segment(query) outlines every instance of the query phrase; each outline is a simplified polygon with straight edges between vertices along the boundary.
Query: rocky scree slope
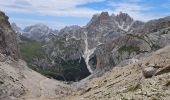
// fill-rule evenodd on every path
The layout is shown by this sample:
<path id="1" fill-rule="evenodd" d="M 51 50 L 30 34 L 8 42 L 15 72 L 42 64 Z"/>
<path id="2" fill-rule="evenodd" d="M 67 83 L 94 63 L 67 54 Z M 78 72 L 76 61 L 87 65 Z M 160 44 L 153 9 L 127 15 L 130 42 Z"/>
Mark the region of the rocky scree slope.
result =
<path id="1" fill-rule="evenodd" d="M 170 73 L 170 46 L 166 46 L 166 47 L 159 50 L 150 54 L 148 57 L 145 57 L 136 63 L 130 64 L 126 66 L 123 67 L 117 66 L 108 72 L 107 72 L 101 77 L 90 79 L 92 80 L 87 83 L 88 84 L 86 87 L 79 90 L 74 93 L 66 98 L 60 100 L 113 100 L 169 100 L 170 98 L 170 79 L 169 81 Z"/>
<path id="2" fill-rule="evenodd" d="M 0 96 L 0 100 L 53 100 L 55 97 L 55 100 L 60 97 L 62 97 L 70 94 L 70 93 L 75 90 L 68 85 L 67 85 L 62 82 L 57 81 L 52 79 L 47 78 L 36 72 L 27 67 L 26 63 L 22 60 L 16 61 L 11 58 L 3 56 L 5 55 L 0 55 Z"/>

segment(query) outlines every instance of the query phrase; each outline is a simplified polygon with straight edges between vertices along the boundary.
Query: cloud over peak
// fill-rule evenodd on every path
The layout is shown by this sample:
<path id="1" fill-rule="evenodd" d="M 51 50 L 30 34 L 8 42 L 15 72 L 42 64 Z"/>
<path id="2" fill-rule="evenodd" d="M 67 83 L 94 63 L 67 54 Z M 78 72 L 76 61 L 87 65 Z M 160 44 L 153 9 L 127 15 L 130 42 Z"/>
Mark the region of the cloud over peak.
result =
<path id="1" fill-rule="evenodd" d="M 0 9 L 1 9 L 8 12 L 15 12 L 19 13 L 20 12 L 24 13 L 39 14 L 44 15 L 61 16 L 75 16 L 75 17 L 79 15 L 87 17 L 93 13 L 95 13 L 99 11 L 87 8 L 81 8 L 76 6 L 81 5 L 89 3 L 103 2 L 105 0 L 4 0 L 0 0 L 3 3 L 0 3 Z"/>
<path id="2" fill-rule="evenodd" d="M 113 13 L 118 14 L 119 12 L 123 12 L 127 13 L 131 16 L 137 20 L 148 21 L 148 20 L 166 16 L 169 14 L 170 10 L 168 7 L 169 3 L 170 5 L 170 0 L 0 0 L 0 10 L 7 12 L 7 14 L 9 14 L 12 21 L 18 23 L 23 26 L 24 23 L 27 24 L 31 22 L 34 23 L 40 22 L 52 24 L 49 26 L 58 26 L 60 27 L 66 25 L 75 24 L 82 25 L 82 22 L 80 19 L 82 20 L 86 19 L 83 23 L 87 23 L 87 21 L 89 21 L 93 14 L 100 13 L 103 11 L 108 11 L 109 13 Z M 51 17 L 55 17 L 55 19 L 51 20 Z M 47 17 L 43 19 L 42 17 Z"/>

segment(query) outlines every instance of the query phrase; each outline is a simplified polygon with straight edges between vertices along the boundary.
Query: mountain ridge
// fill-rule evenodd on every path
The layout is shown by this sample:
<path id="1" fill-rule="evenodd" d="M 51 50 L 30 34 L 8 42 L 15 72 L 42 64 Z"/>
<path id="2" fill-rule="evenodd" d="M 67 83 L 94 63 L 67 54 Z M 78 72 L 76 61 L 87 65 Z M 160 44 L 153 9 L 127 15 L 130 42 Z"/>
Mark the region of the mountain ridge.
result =
<path id="1" fill-rule="evenodd" d="M 140 21 L 135 20 L 127 14 L 121 12 L 117 15 L 109 15 L 108 12 L 103 12 L 100 14 L 94 15 L 89 23 L 84 27 L 74 26 L 66 27 L 62 29 L 58 33 L 58 35 L 50 37 L 45 43 L 39 43 L 41 44 L 38 50 L 44 52 L 42 59 L 41 56 L 32 58 L 31 57 L 31 65 L 34 65 L 37 70 L 44 71 L 43 69 L 52 71 L 48 67 L 54 66 L 53 69 L 57 68 L 57 66 L 61 66 L 67 69 L 63 70 L 64 77 L 68 77 L 66 79 L 81 80 L 80 75 L 81 77 L 82 69 L 85 70 L 85 73 L 103 73 L 108 70 L 112 69 L 113 66 L 115 66 L 125 60 L 130 62 L 132 61 L 136 61 L 140 58 L 135 56 L 151 52 L 165 46 L 170 43 L 169 38 L 169 34 L 163 34 L 164 31 L 170 32 L 168 30 L 169 25 L 165 26 L 168 28 L 163 27 L 158 31 L 152 31 L 157 27 L 163 26 L 160 24 L 157 25 L 152 28 L 148 28 L 149 34 L 145 34 L 145 28 L 149 23 L 163 23 L 162 20 L 149 21 L 145 23 Z M 71 78 L 66 75 L 68 69 L 69 69 Z M 76 65 L 78 69 L 78 70 L 71 69 Z M 90 74 L 83 74 L 84 77 L 88 77 L 84 75 L 89 75 Z M 22 58 L 30 58 L 28 54 L 28 56 Z M 83 61 L 80 63 L 77 61 Z M 36 66 L 39 66 L 38 70 Z M 50 76 L 54 76 L 51 73 Z M 29 62 L 28 59 L 25 60 Z M 63 66 L 67 65 L 67 67 Z"/>

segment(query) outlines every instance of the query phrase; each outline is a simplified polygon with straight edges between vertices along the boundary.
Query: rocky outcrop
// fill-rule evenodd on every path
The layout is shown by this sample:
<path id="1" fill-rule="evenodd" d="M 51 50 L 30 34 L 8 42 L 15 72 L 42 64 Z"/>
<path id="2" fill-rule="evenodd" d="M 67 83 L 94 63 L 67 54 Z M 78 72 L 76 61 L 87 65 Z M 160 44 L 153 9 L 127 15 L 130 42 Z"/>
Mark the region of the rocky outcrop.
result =
<path id="1" fill-rule="evenodd" d="M 8 21 L 8 17 L 2 12 L 0 12 L 0 53 L 4 54 L 8 56 L 10 56 L 17 60 L 20 58 L 20 54 L 18 42 L 17 38 L 17 34 L 13 31 L 9 22 Z"/>
<path id="2" fill-rule="evenodd" d="M 150 66 L 150 67 L 143 68 L 143 74 L 145 78 L 149 78 L 153 76 L 156 72 L 156 69 L 155 68 Z"/>

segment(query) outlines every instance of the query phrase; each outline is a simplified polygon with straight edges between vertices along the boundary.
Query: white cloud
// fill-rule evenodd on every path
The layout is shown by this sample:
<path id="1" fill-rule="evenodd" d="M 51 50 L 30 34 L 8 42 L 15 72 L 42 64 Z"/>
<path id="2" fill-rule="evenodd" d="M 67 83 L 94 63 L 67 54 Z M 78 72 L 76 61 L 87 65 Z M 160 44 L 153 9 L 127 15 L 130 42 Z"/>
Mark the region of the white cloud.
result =
<path id="1" fill-rule="evenodd" d="M 108 3 L 108 6 L 112 7 L 110 8 L 113 9 L 115 14 L 118 14 L 119 12 L 123 12 L 127 13 L 131 16 L 137 20 L 147 21 L 153 19 L 161 17 L 159 16 L 155 16 L 153 13 L 149 12 L 151 13 L 147 13 L 153 8 L 150 6 L 148 6 L 139 2 L 143 1 L 141 0 L 125 0 L 122 2 L 113 2 L 115 1 Z"/>
<path id="2" fill-rule="evenodd" d="M 120 3 L 112 5 L 115 6 L 116 10 L 115 8 L 115 12 L 126 11 L 124 12 L 133 11 L 139 11 L 137 12 L 141 11 L 145 11 L 150 9 L 152 7 L 147 7 L 136 4 L 124 3 Z"/>
<path id="3" fill-rule="evenodd" d="M 46 20 L 40 20 L 34 19 L 36 20 L 30 19 L 29 20 L 29 16 L 34 15 L 39 16 L 60 16 L 77 17 L 81 17 L 90 18 L 93 14 L 102 12 L 97 10 L 96 10 L 85 7 L 77 7 L 77 6 L 89 3 L 100 2 L 106 1 L 104 0 L 0 0 L 0 9 L 5 12 L 12 13 L 16 13 L 14 12 L 21 14 L 21 16 L 19 17 L 22 17 L 22 14 L 30 14 L 27 19 L 22 18 L 11 18 L 10 21 L 12 22 L 16 22 L 19 26 L 23 27 L 22 28 L 26 26 L 31 25 L 38 23 L 43 23 L 53 28 L 60 29 L 69 24 L 66 22 L 58 22 Z"/>
<path id="4" fill-rule="evenodd" d="M 61 16 L 76 17 L 80 17 L 91 18 L 92 15 L 104 11 L 108 11 L 109 13 L 113 13 L 118 14 L 119 12 L 123 12 L 127 13 L 133 17 L 134 18 L 138 20 L 148 21 L 148 20 L 156 18 L 161 17 L 162 13 L 160 16 L 156 15 L 156 16 L 152 13 L 148 11 L 153 8 L 147 5 L 143 4 L 142 5 L 142 0 L 120 0 L 122 1 L 114 0 L 0 0 L 0 9 L 6 12 L 10 13 L 14 13 L 16 12 L 22 14 L 24 13 L 32 15 L 36 15 L 47 16 L 45 15 L 52 16 L 58 16 L 63 17 Z M 42 20 L 22 19 L 18 19 L 14 18 L 10 21 L 14 21 L 16 22 L 21 26 L 29 25 L 39 23 L 44 23 L 54 28 L 55 27 L 57 27 L 59 29 L 67 25 L 66 22 L 54 22 L 47 20 Z M 99 10 L 86 7 L 80 7 L 80 5 L 89 4 L 87 3 L 92 3 L 96 2 L 96 3 L 101 2 L 105 1 L 106 1 L 104 5 L 107 6 L 105 9 Z"/>
<path id="5" fill-rule="evenodd" d="M 99 12 L 101 12 L 96 10 L 87 8 L 77 7 L 79 5 L 88 4 L 86 3 L 101 2 L 106 0 L 4 0 L 0 0 L 1 4 L 0 5 L 0 9 L 4 10 L 2 11 L 13 12 L 31 13 L 34 14 L 48 15 L 55 16 L 66 16 L 83 17 L 88 17 L 95 13 Z"/>

